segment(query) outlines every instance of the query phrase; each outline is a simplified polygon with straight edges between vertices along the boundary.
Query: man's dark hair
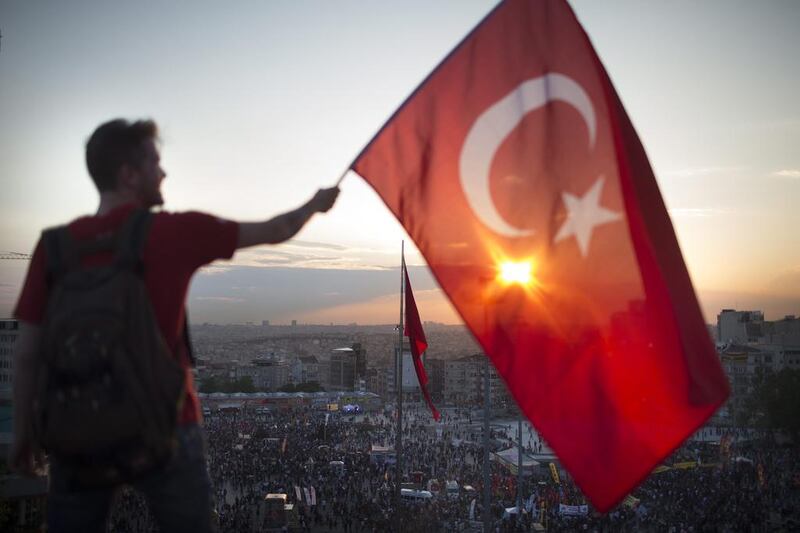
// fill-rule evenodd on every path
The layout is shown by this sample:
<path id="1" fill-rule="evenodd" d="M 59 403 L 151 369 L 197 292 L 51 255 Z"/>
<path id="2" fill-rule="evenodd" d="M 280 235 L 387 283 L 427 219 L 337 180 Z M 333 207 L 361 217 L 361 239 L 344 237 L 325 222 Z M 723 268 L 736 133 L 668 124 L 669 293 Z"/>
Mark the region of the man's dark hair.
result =
<path id="1" fill-rule="evenodd" d="M 158 129 L 156 123 L 151 120 L 139 120 L 132 123 L 123 119 L 116 119 L 100 125 L 93 133 L 86 144 L 86 160 L 88 171 L 100 193 L 114 190 L 116 186 L 117 174 L 124 164 L 136 167 L 140 165 L 143 156 L 142 143 L 148 140 L 158 140 Z"/>

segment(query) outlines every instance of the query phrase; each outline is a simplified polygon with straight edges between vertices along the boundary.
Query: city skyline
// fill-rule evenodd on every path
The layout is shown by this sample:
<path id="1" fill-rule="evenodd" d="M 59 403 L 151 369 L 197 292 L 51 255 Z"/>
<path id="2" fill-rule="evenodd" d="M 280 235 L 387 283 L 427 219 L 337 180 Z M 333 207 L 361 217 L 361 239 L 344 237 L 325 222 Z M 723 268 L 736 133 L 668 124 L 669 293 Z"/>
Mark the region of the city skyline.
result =
<path id="1" fill-rule="evenodd" d="M 30 253 L 40 229 L 95 210 L 96 196 L 82 162 L 82 144 L 96 124 L 115 116 L 155 118 L 162 127 L 166 210 L 200 209 L 233 219 L 254 220 L 294 207 L 319 187 L 332 185 L 377 129 L 433 67 L 496 3 L 477 0 L 468 2 L 407 3 L 402 8 L 355 3 L 241 4 L 236 10 L 210 2 L 195 3 L 191 11 L 166 3 L 154 9 L 89 1 L 46 5 L 12 2 L 0 6 L 3 39 L 0 54 L 0 183 L 3 189 L 0 250 Z M 679 3 L 668 6 L 623 1 L 609 8 L 585 0 L 571 3 L 609 72 L 649 155 L 708 324 L 722 308 L 763 309 L 768 320 L 800 312 L 800 213 L 790 203 L 800 196 L 800 104 L 793 95 L 800 78 L 793 60 L 800 6 L 786 1 L 763 6 L 742 2 Z M 394 323 L 397 319 L 400 241 L 406 235 L 379 199 L 360 178 L 350 173 L 344 180 L 339 204 L 327 215 L 315 218 L 297 239 L 283 245 L 239 252 L 231 263 L 219 262 L 196 275 L 188 301 L 193 322 Z M 414 245 L 406 239 L 407 259 L 423 320 L 454 324 L 460 321 L 430 275 Z M 1 261 L 0 266 L 0 316 L 10 316 L 27 264 L 23 261 Z"/>

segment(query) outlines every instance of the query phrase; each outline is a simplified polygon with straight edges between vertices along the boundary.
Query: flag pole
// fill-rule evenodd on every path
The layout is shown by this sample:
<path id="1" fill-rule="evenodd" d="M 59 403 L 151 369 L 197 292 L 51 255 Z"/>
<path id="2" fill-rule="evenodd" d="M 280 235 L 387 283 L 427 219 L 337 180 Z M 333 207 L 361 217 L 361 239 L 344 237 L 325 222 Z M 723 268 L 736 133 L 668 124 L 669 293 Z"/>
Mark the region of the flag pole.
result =
<path id="1" fill-rule="evenodd" d="M 341 183 L 347 175 L 350 170 L 350 167 L 348 167 L 340 176 L 336 182 L 335 187 L 339 187 Z"/>
<path id="2" fill-rule="evenodd" d="M 401 280 L 400 289 L 400 310 L 398 340 L 398 346 L 396 354 L 396 377 L 395 381 L 397 397 L 397 418 L 396 441 L 396 482 L 395 491 L 396 527 L 401 531 L 401 508 L 402 502 L 401 498 L 402 478 L 402 395 L 403 346 L 404 326 L 404 302 L 405 278 L 404 245 L 404 239 L 401 242 L 401 265 L 400 276 Z"/>

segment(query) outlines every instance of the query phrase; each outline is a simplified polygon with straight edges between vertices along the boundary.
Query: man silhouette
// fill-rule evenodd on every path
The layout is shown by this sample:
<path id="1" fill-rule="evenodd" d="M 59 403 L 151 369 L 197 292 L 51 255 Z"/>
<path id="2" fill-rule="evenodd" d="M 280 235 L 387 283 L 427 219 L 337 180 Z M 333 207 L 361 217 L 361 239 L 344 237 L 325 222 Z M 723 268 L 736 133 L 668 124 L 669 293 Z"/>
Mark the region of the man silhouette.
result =
<path id="1" fill-rule="evenodd" d="M 167 464 L 135 481 L 134 487 L 143 493 L 162 531 L 202 532 L 215 530 L 213 494 L 207 471 L 198 398 L 192 380 L 189 348 L 184 333 L 186 295 L 192 275 L 201 267 L 217 259 L 229 259 L 237 249 L 256 245 L 281 243 L 295 235 L 315 213 L 329 211 L 340 191 L 335 187 L 320 190 L 306 203 L 298 208 L 262 222 L 247 223 L 224 220 L 199 212 L 174 213 L 161 211 L 154 214 L 143 252 L 143 278 L 161 334 L 177 360 L 185 370 L 186 397 L 178 417 L 178 449 Z M 86 145 L 86 165 L 101 197 L 96 214 L 79 218 L 68 225 L 70 235 L 76 242 L 86 242 L 119 230 L 136 209 L 147 209 L 164 204 L 160 186 L 166 175 L 160 164 L 157 125 L 148 119 L 133 122 L 117 119 L 103 124 L 94 131 Z M 33 435 L 34 379 L 42 341 L 41 327 L 48 301 L 48 279 L 46 251 L 40 240 L 36 247 L 14 315 L 20 322 L 20 333 L 15 349 L 14 412 L 14 436 L 9 459 L 10 468 L 25 474 L 33 473 L 43 465 L 43 455 Z M 75 484 L 72 466 L 51 458 L 47 513 L 48 531 L 104 532 L 115 488 L 87 489 Z M 84 267 L 110 263 L 111 253 L 101 252 L 81 258 Z"/>

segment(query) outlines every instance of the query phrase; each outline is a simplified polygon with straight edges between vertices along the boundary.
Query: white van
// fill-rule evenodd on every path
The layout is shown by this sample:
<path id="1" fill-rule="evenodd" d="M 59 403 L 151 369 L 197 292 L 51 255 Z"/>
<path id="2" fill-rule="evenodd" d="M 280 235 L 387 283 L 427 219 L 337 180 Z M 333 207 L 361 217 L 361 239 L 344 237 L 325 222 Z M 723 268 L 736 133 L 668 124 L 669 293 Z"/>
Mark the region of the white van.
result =
<path id="1" fill-rule="evenodd" d="M 329 462 L 329 467 L 332 472 L 339 476 L 343 475 L 345 472 L 345 462 L 338 460 L 333 460 Z"/>
<path id="2" fill-rule="evenodd" d="M 430 501 L 433 497 L 432 492 L 425 490 L 418 490 L 405 488 L 401 488 L 401 499 L 407 502 L 414 503 L 420 503 Z"/>
<path id="3" fill-rule="evenodd" d="M 453 480 L 447 480 L 446 483 L 446 493 L 448 498 L 458 498 L 459 494 L 459 485 L 457 481 Z"/>

